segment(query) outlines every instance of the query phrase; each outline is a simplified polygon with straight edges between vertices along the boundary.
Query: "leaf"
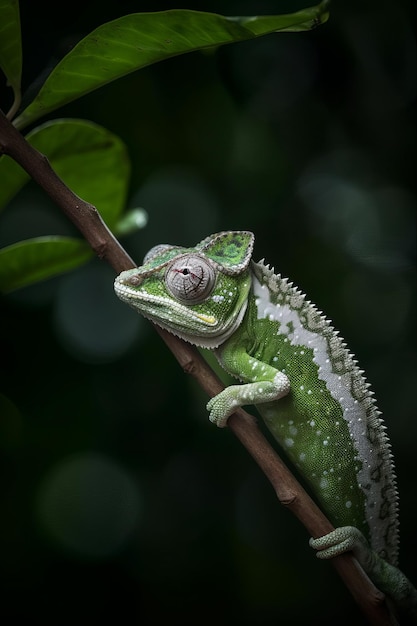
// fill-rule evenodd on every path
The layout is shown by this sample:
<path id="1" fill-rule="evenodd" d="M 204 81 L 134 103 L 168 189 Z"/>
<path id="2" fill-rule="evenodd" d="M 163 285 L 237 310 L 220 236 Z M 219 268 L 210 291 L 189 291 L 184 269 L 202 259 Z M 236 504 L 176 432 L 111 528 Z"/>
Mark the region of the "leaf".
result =
<path id="1" fill-rule="evenodd" d="M 216 14 L 187 10 L 173 10 L 150 13 L 138 13 L 125 16 L 100 26 L 77 44 L 51 72 L 35 99 L 15 121 L 16 127 L 21 128 L 59 107 L 108 83 L 129 73 L 159 61 L 188 52 L 250 39 L 273 32 L 309 30 L 328 20 L 327 0 L 318 5 L 292 14 L 254 17 L 226 17 Z"/>
<path id="2" fill-rule="evenodd" d="M 20 89 L 22 66 L 22 55 L 19 4 L 17 0 L 0 0 L 0 67 L 6 76 L 8 84 L 15 90 Z"/>
<path id="3" fill-rule="evenodd" d="M 23 241 L 12 245 L 0 250 L 0 292 L 8 292 L 57 275 L 75 268 L 82 264 L 92 256 L 93 252 L 84 241 L 68 237 L 49 236 L 51 237 L 41 237 Z"/>
<path id="4" fill-rule="evenodd" d="M 29 175 L 13 160 L 9 157 L 4 155 L 0 157 L 0 210 L 5 207 L 29 179 Z"/>
<path id="5" fill-rule="evenodd" d="M 96 206 L 103 218 L 111 229 L 115 226 L 125 205 L 130 172 L 130 163 L 125 145 L 117 136 L 97 124 L 81 120 L 54 120 L 36 128 L 26 136 L 29 143 L 47 156 L 54 170 L 77 195 Z M 9 157 L 4 156 L 0 158 L 0 208 L 5 206 L 30 178 L 26 172 Z"/>
<path id="6" fill-rule="evenodd" d="M 19 3 L 18 0 L 0 0 L 0 67 L 7 79 L 7 84 L 11 86 L 15 95 L 15 99 L 20 100 L 21 75 L 22 71 L 22 54 Z"/>

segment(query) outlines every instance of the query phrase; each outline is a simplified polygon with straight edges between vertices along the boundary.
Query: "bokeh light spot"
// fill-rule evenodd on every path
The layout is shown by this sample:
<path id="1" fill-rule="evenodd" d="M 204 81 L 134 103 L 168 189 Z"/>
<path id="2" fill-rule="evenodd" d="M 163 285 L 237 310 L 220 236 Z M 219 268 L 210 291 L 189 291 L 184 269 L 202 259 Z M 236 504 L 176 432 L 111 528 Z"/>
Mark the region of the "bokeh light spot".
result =
<path id="1" fill-rule="evenodd" d="M 141 499 L 138 488 L 130 475 L 108 458 L 95 453 L 83 453 L 63 461 L 52 469 L 45 477 L 39 488 L 36 505 L 37 518 L 42 529 L 62 548 L 77 555 L 92 558 L 107 557 L 119 552 L 129 541 L 137 525 L 141 508 Z"/>

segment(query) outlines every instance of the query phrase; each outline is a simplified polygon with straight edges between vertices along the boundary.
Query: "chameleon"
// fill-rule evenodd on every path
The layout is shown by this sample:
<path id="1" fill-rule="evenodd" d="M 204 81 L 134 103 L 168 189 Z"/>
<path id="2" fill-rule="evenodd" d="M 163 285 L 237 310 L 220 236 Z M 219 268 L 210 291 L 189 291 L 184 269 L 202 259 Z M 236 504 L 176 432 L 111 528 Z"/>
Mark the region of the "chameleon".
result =
<path id="1" fill-rule="evenodd" d="M 263 260 L 257 263 L 252 260 L 254 234 L 248 231 L 224 231 L 207 237 L 193 248 L 164 244 L 155 246 L 147 253 L 141 266 L 121 273 L 114 281 L 115 294 L 124 302 L 161 327 L 194 345 L 213 350 L 222 367 L 241 383 L 227 387 L 208 402 L 209 419 L 220 428 L 226 426 L 228 418 L 239 406 L 255 405 L 266 425 L 287 456 L 304 478 L 335 529 L 325 536 L 309 540 L 319 558 L 327 559 L 351 549 L 371 579 L 399 609 L 417 621 L 417 591 L 397 566 L 399 546 L 398 494 L 391 446 L 382 417 L 363 371 L 330 321 L 291 281 L 277 273 Z"/>

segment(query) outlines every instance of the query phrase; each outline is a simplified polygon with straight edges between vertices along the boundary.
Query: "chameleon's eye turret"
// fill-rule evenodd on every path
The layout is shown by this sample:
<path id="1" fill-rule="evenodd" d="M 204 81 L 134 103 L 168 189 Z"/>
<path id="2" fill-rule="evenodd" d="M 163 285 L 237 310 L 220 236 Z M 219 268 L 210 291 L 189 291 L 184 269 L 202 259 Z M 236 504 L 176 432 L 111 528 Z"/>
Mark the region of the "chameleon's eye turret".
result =
<path id="1" fill-rule="evenodd" d="M 207 299 L 214 287 L 216 278 L 214 269 L 211 264 L 200 256 L 192 254 L 186 254 L 174 260 L 167 271 L 165 277 L 165 283 L 168 290 L 174 298 L 183 304 L 188 305 L 195 305 Z"/>
<path id="2" fill-rule="evenodd" d="M 150 249 L 146 254 L 143 260 L 143 265 L 145 265 L 150 262 L 149 261 L 158 256 L 162 253 L 175 247 L 169 244 L 158 244 Z"/>

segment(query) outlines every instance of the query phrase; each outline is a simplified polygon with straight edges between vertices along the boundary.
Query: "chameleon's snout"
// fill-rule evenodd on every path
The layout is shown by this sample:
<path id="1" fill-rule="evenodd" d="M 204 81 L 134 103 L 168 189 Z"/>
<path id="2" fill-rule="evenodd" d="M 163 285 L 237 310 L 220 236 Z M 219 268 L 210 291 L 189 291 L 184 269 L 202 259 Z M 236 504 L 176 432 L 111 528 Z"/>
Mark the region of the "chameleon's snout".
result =
<path id="1" fill-rule="evenodd" d="M 142 282 L 143 278 L 136 269 L 132 269 L 123 272 L 115 278 L 114 287 L 117 296 L 122 300 L 128 300 L 130 295 L 132 295 L 132 290 L 137 288 Z"/>

